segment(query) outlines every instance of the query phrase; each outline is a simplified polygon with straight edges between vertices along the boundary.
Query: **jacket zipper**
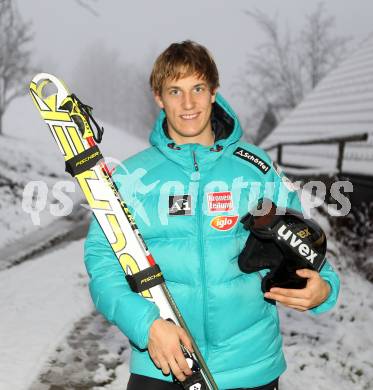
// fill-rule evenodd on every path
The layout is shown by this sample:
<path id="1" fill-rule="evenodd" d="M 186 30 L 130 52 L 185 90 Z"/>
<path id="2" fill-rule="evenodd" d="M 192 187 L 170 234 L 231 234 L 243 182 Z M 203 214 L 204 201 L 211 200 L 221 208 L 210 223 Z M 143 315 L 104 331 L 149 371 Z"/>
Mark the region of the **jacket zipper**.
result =
<path id="1" fill-rule="evenodd" d="M 198 163 L 197 162 L 196 155 L 195 151 L 192 152 L 193 156 L 193 160 L 195 171 L 199 171 Z"/>
<path id="2" fill-rule="evenodd" d="M 203 327 L 204 333 L 204 337 L 206 345 L 205 359 L 208 360 L 208 335 L 207 324 L 208 318 L 206 306 L 206 297 L 207 293 L 206 280 L 206 275 L 204 257 L 204 245 L 202 219 L 202 202 L 200 202 L 200 186 L 198 187 L 197 200 L 198 210 L 196 210 L 197 214 L 198 234 L 199 238 L 200 254 L 201 255 L 200 259 L 202 290 L 203 317 L 204 323 Z M 196 154 L 193 150 L 193 161 L 195 170 L 199 172 L 198 162 L 197 164 Z"/>

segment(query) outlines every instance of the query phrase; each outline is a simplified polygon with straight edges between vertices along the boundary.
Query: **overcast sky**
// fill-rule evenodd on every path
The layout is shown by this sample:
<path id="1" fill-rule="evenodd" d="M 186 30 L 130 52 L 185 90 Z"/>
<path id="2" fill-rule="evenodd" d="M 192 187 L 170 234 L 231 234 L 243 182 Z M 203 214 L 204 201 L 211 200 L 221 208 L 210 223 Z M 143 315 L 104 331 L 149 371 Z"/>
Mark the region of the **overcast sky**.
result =
<path id="1" fill-rule="evenodd" d="M 43 71 L 54 73 L 68 80 L 80 51 L 95 42 L 100 41 L 119 50 L 124 59 L 138 65 L 145 61 L 150 62 L 155 56 L 172 42 L 187 39 L 193 39 L 207 46 L 214 55 L 221 74 L 221 90 L 224 95 L 231 99 L 233 82 L 238 77 L 247 57 L 263 39 L 263 35 L 256 25 L 243 11 L 257 8 L 271 15 L 277 15 L 283 25 L 287 24 L 290 30 L 297 31 L 301 26 L 305 14 L 315 9 L 318 2 L 307 0 L 233 0 L 229 1 L 217 0 L 190 0 L 186 1 L 166 0 L 153 1 L 149 0 L 79 0 L 87 4 L 91 4 L 99 16 L 95 16 L 78 5 L 76 0 L 18 0 L 18 6 L 23 18 L 33 23 L 34 37 L 34 63 L 43 64 Z M 355 37 L 358 41 L 373 32 L 373 0 L 326 0 L 324 5 L 328 12 L 336 17 L 336 29 L 339 34 Z M 110 62 L 107 70 L 110 72 Z"/>

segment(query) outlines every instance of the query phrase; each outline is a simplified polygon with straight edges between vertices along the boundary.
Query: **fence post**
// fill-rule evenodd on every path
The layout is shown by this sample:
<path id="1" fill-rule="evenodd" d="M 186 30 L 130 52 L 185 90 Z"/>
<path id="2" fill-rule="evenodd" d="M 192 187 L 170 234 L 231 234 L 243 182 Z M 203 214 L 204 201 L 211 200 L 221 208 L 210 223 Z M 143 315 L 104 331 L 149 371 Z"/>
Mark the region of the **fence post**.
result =
<path id="1" fill-rule="evenodd" d="M 345 145 L 345 141 L 340 141 L 338 144 L 338 152 L 337 169 L 339 174 L 341 173 L 342 169 L 342 165 L 344 153 Z"/>

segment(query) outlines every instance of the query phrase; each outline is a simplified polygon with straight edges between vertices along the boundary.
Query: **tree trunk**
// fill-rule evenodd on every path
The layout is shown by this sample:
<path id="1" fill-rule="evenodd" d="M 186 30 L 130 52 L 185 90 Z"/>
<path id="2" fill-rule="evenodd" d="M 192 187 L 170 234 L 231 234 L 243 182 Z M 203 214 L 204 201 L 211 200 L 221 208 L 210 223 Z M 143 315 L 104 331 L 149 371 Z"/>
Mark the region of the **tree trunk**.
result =
<path id="1" fill-rule="evenodd" d="M 3 77 L 0 77 L 0 137 L 3 133 L 2 128 L 2 116 L 3 116 L 5 100 L 4 81 Z"/>

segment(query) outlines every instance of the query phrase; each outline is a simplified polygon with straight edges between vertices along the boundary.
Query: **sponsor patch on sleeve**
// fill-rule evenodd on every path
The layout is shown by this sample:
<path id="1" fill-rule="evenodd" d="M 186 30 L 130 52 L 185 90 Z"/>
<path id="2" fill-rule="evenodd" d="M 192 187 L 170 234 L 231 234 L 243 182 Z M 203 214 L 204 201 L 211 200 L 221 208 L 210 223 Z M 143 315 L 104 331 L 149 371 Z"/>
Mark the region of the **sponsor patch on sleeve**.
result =
<path id="1" fill-rule="evenodd" d="M 297 191 L 298 189 L 296 185 L 287 177 L 285 175 L 282 169 L 276 162 L 272 162 L 272 166 L 276 173 L 282 181 L 282 182 L 287 189 L 292 192 Z"/>
<path id="2" fill-rule="evenodd" d="M 238 157 L 250 163 L 255 166 L 264 174 L 266 174 L 270 169 L 270 165 L 268 164 L 263 160 L 259 157 L 253 153 L 246 150 L 240 147 L 237 147 L 233 154 Z"/>

